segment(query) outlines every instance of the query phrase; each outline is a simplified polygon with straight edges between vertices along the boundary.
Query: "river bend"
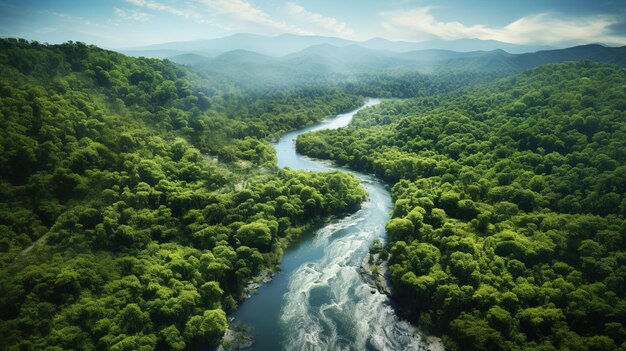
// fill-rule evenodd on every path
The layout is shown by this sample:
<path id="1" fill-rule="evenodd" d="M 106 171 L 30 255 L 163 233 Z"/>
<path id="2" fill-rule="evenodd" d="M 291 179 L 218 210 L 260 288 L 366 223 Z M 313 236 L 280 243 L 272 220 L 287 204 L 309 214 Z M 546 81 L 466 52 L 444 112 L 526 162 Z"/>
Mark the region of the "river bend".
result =
<path id="1" fill-rule="evenodd" d="M 385 227 L 392 205 L 390 195 L 384 184 L 374 177 L 336 166 L 331 163 L 307 158 L 295 152 L 295 141 L 298 135 L 310 131 L 340 128 L 347 125 L 359 110 L 379 104 L 379 99 L 369 99 L 361 108 L 329 119 L 317 125 L 285 134 L 274 146 L 277 154 L 279 167 L 316 171 L 341 170 L 355 175 L 369 194 L 369 198 L 356 213 L 342 219 L 338 219 L 303 237 L 285 252 L 282 261 L 282 272 L 276 275 L 273 281 L 260 287 L 258 293 L 242 303 L 234 315 L 234 322 L 249 327 L 254 343 L 249 349 L 263 351 L 288 350 L 425 350 L 425 344 L 417 334 L 415 328 L 397 317 L 387 296 L 373 289 L 362 280 L 358 270 L 368 252 L 369 246 L 374 239 L 385 239 Z"/>

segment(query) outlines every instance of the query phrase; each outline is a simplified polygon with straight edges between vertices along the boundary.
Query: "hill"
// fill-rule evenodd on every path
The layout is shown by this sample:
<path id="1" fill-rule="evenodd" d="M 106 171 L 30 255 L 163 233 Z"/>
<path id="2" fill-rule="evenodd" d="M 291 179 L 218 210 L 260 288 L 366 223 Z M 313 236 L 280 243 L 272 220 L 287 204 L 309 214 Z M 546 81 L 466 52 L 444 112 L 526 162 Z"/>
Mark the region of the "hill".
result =
<path id="1" fill-rule="evenodd" d="M 446 50 L 424 50 L 401 53 L 385 50 L 375 50 L 356 45 L 338 46 L 323 44 L 308 47 L 298 52 L 280 57 L 273 57 L 245 50 L 237 50 L 225 53 L 215 58 L 197 62 L 192 66 L 197 70 L 223 76 L 247 90 L 277 89 L 296 86 L 338 84 L 361 82 L 372 77 L 412 75 L 416 74 L 440 76 L 453 75 L 466 77 L 457 79 L 466 80 L 468 75 L 472 75 L 475 82 L 485 82 L 497 76 L 501 77 L 544 64 L 591 59 L 596 61 L 626 66 L 626 47 L 614 48 L 597 45 L 589 45 L 563 49 L 521 54 L 511 54 L 503 50 L 458 52 Z"/>
<path id="2" fill-rule="evenodd" d="M 546 64 L 573 61 L 590 60 L 617 65 L 621 67 L 626 67 L 626 47 L 607 47 L 596 44 L 592 44 L 556 50 L 539 51 L 534 53 L 516 54 L 518 55 L 508 53 L 502 50 L 498 50 L 475 55 L 455 58 L 441 62 L 436 69 L 441 70 L 474 71 L 492 71 L 517 72 L 542 65 Z"/>

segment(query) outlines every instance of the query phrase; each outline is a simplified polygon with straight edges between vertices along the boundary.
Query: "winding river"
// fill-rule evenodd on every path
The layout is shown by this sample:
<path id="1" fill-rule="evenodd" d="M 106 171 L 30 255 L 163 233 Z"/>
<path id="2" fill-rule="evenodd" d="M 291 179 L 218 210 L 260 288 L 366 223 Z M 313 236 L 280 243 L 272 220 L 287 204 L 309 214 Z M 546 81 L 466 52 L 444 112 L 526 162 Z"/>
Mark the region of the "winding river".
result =
<path id="1" fill-rule="evenodd" d="M 317 125 L 286 134 L 274 145 L 278 158 L 279 167 L 317 171 L 341 170 L 355 175 L 369 194 L 369 198 L 359 211 L 348 217 L 331 222 L 303 237 L 286 251 L 282 259 L 282 272 L 276 275 L 272 281 L 261 286 L 256 294 L 242 303 L 234 315 L 234 322 L 248 327 L 254 343 L 249 349 L 262 351 L 286 350 L 425 350 L 427 345 L 417 334 L 415 328 L 397 317 L 387 296 L 374 290 L 363 281 L 358 270 L 368 252 L 370 243 L 376 238 L 384 239 L 384 227 L 392 207 L 390 195 L 384 184 L 371 176 L 335 166 L 331 163 L 313 160 L 297 154 L 295 150 L 295 141 L 298 135 L 310 131 L 345 127 L 359 110 L 378 104 L 379 99 L 370 99 L 360 108 L 327 120 Z"/>

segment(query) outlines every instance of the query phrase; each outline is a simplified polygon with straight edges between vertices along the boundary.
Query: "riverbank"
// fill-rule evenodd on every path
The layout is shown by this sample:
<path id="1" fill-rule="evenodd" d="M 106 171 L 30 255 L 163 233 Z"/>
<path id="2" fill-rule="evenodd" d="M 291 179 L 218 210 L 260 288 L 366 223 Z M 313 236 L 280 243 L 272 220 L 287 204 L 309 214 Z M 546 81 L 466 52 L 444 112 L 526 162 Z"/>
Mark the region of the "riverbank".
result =
<path id="1" fill-rule="evenodd" d="M 228 319 L 228 326 L 222 338 L 220 345 L 215 351 L 231 351 L 248 349 L 255 343 L 248 327 L 236 321 L 234 316 L 230 315 Z M 259 288 L 263 285 L 271 282 L 276 274 L 280 272 L 280 266 L 275 266 L 273 270 L 268 270 L 263 272 L 249 282 L 240 298 L 239 303 L 240 304 L 251 298 L 255 294 L 257 293 Z"/>
<path id="2" fill-rule="evenodd" d="M 231 351 L 253 349 L 256 345 L 254 324 L 249 323 L 245 315 L 241 317 L 240 313 L 242 308 L 245 310 L 248 306 L 249 300 L 256 298 L 262 298 L 262 296 L 256 296 L 261 292 L 266 293 L 275 289 L 285 284 L 285 279 L 289 272 L 290 262 L 292 254 L 291 251 L 297 251 L 302 246 L 311 241 L 317 231 L 329 225 L 338 219 L 334 214 L 323 219 L 318 223 L 292 228 L 289 236 L 281 239 L 279 245 L 282 252 L 281 261 L 272 268 L 267 268 L 249 281 L 246 287 L 237 300 L 238 306 L 228 317 L 228 327 L 223 337 L 220 346 L 214 351 Z"/>
<path id="3" fill-rule="evenodd" d="M 364 282 L 370 286 L 372 294 L 378 293 L 386 295 L 392 303 L 391 304 L 397 312 L 396 301 L 393 295 L 391 281 L 389 273 L 389 258 L 387 254 L 375 253 L 369 253 L 363 260 L 359 268 L 359 273 Z M 418 329 L 418 335 L 425 344 L 420 347 L 420 351 L 444 351 L 445 349 L 441 339 L 435 336 L 422 334 Z"/>
<path id="4" fill-rule="evenodd" d="M 246 325 L 253 340 L 249 350 L 297 350 L 310 349 L 333 350 L 433 350 L 426 338 L 419 335 L 415 327 L 398 318 L 386 294 L 379 294 L 366 283 L 359 273 L 360 264 L 369 253 L 370 244 L 376 240 L 380 241 L 385 235 L 385 224 L 389 219 L 392 206 L 389 189 L 376 178 L 329 163 L 303 157 L 295 151 L 295 141 L 298 136 L 309 131 L 340 128 L 348 125 L 357 110 L 332 118 L 318 125 L 285 134 L 274 146 L 277 155 L 279 167 L 312 171 L 342 171 L 355 175 L 370 196 L 358 212 L 346 217 L 333 220 L 312 232 L 310 236 L 305 233 L 293 245 L 286 248 L 281 263 L 281 273 L 275 275 L 270 283 L 259 285 L 258 292 L 250 294 L 250 298 L 245 300 L 232 315 L 232 324 Z M 377 104 L 380 100 L 369 100 L 362 108 Z M 379 279 L 381 289 L 386 290 Z"/>
<path id="5" fill-rule="evenodd" d="M 380 254 L 376 253 L 377 254 L 370 254 L 365 257 L 359 268 L 359 272 L 364 282 L 368 284 L 372 289 L 372 295 L 377 291 L 382 294 L 387 295 L 392 301 L 393 299 L 389 277 L 388 260 L 382 259 Z"/>

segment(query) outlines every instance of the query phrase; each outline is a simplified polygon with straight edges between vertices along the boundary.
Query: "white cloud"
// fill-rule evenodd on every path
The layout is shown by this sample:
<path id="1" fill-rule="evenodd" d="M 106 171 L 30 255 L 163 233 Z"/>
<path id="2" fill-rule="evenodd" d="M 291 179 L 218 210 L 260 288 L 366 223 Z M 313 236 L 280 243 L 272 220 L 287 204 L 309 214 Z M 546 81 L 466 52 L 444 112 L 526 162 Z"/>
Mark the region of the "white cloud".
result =
<path id="1" fill-rule="evenodd" d="M 554 14 L 542 13 L 523 17 L 503 27 L 496 28 L 480 24 L 467 26 L 459 22 L 448 22 L 438 21 L 431 13 L 432 8 L 425 7 L 402 11 L 382 12 L 383 21 L 381 25 L 388 35 L 392 36 L 396 39 L 415 40 L 422 40 L 434 37 L 449 40 L 467 38 L 476 38 L 486 40 L 495 40 L 517 44 L 542 44 L 561 45 L 600 42 L 609 44 L 626 45 L 626 38 L 612 35 L 610 33 L 610 26 L 618 22 L 615 16 L 601 15 L 579 18 L 560 18 Z"/>
<path id="2" fill-rule="evenodd" d="M 188 19 L 194 19 L 200 21 L 205 20 L 205 17 L 201 14 L 191 9 L 184 8 L 179 8 L 164 4 L 155 1 L 147 0 L 127 0 L 125 1 L 136 6 L 152 10 L 170 13 L 171 14 Z"/>
<path id="3" fill-rule="evenodd" d="M 275 32 L 282 33 L 286 32 L 304 35 L 312 33 L 301 28 L 281 20 L 276 19 L 269 14 L 255 7 L 249 2 L 242 0 L 193 0 L 185 2 L 185 6 L 171 6 L 162 2 L 151 0 L 125 0 L 125 1 L 138 7 L 167 13 L 187 19 L 192 19 L 199 23 L 209 23 L 215 26 L 229 31 L 237 29 L 237 24 L 243 25 L 243 30 L 251 30 L 246 25 L 255 25 L 260 26 Z"/>
<path id="4" fill-rule="evenodd" d="M 289 14 L 300 20 L 311 23 L 334 34 L 344 38 L 354 38 L 354 30 L 347 26 L 346 23 L 340 21 L 332 17 L 325 16 L 321 14 L 308 11 L 300 5 L 293 3 L 286 3 L 286 9 Z"/>
<path id="5" fill-rule="evenodd" d="M 276 19 L 271 16 L 267 13 L 255 7 L 248 2 L 241 0 L 201 0 L 201 3 L 205 5 L 209 10 L 220 15 L 226 16 L 236 21 L 255 24 L 281 31 L 304 35 L 311 33 L 301 28 Z"/>
<path id="6" fill-rule="evenodd" d="M 131 9 L 126 9 L 114 8 L 114 13 L 119 17 L 126 19 L 144 22 L 148 20 L 151 15 L 144 12 L 141 12 L 137 10 Z"/>
<path id="7" fill-rule="evenodd" d="M 55 16 L 59 17 L 69 22 L 76 23 L 88 26 L 92 26 L 92 25 L 96 26 L 99 24 L 94 23 L 87 19 L 83 17 L 77 16 L 73 16 L 65 13 L 53 12 L 49 12 L 45 11 L 42 13 L 50 13 Z"/>
<path id="8" fill-rule="evenodd" d="M 604 15 L 599 15 L 583 18 L 569 19 L 560 19 L 548 14 L 538 14 L 521 18 L 504 27 L 500 36 L 503 40 L 508 39 L 512 42 L 528 43 L 533 42 L 537 42 L 549 44 L 570 43 L 582 43 L 601 42 L 609 44 L 626 44 L 626 38 L 615 36 L 610 34 L 610 26 L 618 22 L 616 17 Z"/>

